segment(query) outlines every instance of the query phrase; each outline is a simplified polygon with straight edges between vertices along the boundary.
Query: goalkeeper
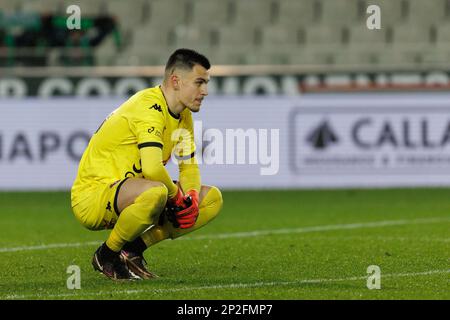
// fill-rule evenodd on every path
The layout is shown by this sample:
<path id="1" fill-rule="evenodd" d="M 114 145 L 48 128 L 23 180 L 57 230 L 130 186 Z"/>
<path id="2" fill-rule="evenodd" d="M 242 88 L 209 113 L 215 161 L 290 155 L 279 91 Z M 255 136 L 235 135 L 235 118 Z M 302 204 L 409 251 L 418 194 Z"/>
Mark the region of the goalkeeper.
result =
<path id="1" fill-rule="evenodd" d="M 156 276 L 147 269 L 143 253 L 149 247 L 165 239 L 174 239 L 199 228 L 211 221 L 222 208 L 222 194 L 216 187 L 202 185 L 195 153 L 193 122 L 191 112 L 198 112 L 207 91 L 210 63 L 206 57 L 190 49 L 178 49 L 170 56 L 166 65 L 163 83 L 159 86 L 139 91 L 114 111 L 101 125 L 92 137 L 80 161 L 78 173 L 71 191 L 72 210 L 81 224 L 90 230 L 112 229 L 107 239 L 95 252 L 92 261 L 94 269 L 115 280 L 149 279 Z M 179 182 L 173 182 L 164 166 L 169 160 L 173 152 L 178 161 L 179 171 Z"/>

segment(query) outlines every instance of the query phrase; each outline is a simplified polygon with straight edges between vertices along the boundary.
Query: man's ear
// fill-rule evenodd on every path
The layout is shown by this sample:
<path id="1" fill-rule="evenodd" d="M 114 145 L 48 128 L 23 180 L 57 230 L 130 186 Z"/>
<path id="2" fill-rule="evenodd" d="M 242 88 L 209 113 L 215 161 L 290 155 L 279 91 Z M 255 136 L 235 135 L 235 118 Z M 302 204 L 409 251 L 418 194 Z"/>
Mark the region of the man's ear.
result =
<path id="1" fill-rule="evenodd" d="M 179 90 L 180 84 L 180 79 L 178 75 L 173 74 L 172 76 L 171 74 L 170 80 L 174 89 L 175 90 Z"/>

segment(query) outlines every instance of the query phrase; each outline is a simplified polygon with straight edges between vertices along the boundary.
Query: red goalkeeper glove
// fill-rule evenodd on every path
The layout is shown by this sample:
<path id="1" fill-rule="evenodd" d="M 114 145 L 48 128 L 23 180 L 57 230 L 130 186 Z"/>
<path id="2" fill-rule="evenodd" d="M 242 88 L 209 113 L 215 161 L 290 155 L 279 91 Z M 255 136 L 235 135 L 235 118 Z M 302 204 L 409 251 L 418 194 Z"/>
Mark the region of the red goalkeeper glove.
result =
<path id="1" fill-rule="evenodd" d="M 185 208 L 186 206 L 184 202 L 184 198 L 182 193 L 181 188 L 177 188 L 177 193 L 173 198 L 169 199 L 168 204 L 169 206 L 174 207 L 183 207 Z"/>
<path id="2" fill-rule="evenodd" d="M 191 206 L 195 208 L 198 213 L 199 201 L 199 193 L 195 190 L 194 189 L 187 192 L 184 197 L 186 203 L 187 202 L 191 201 Z"/>
<path id="3" fill-rule="evenodd" d="M 179 228 L 184 229 L 190 228 L 195 225 L 199 212 L 198 203 L 199 205 L 199 193 L 195 190 L 188 191 L 184 197 L 182 194 L 180 188 L 179 188 L 176 196 L 168 201 L 168 205 L 166 207 L 166 213 L 168 220 L 172 223 L 175 228 Z"/>
<path id="4" fill-rule="evenodd" d="M 169 208 L 169 219 L 176 228 L 186 229 L 190 228 L 194 226 L 197 220 L 199 213 L 198 202 L 199 204 L 199 195 L 197 191 L 193 190 L 187 192 L 183 199 L 185 207 L 184 208 L 180 207 L 176 208 Z"/>

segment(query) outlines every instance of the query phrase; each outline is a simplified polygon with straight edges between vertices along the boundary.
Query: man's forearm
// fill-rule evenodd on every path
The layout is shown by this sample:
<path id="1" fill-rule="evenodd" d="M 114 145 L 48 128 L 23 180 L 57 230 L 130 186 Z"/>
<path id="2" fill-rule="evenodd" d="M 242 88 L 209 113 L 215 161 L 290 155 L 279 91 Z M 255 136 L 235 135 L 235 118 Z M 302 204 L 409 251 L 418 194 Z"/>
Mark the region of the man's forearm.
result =
<path id="1" fill-rule="evenodd" d="M 180 165 L 180 184 L 184 192 L 190 191 L 191 190 L 195 190 L 200 193 L 201 183 L 201 179 L 200 172 L 199 168 L 197 164 L 183 164 L 185 165 Z"/>
<path id="2" fill-rule="evenodd" d="M 162 163 L 162 153 L 161 149 L 153 147 L 141 149 L 141 157 L 143 174 L 145 178 L 154 181 L 158 181 L 162 183 L 167 187 L 168 191 L 168 195 L 169 199 L 174 197 L 176 195 L 178 187 L 174 184 L 168 172 Z"/>

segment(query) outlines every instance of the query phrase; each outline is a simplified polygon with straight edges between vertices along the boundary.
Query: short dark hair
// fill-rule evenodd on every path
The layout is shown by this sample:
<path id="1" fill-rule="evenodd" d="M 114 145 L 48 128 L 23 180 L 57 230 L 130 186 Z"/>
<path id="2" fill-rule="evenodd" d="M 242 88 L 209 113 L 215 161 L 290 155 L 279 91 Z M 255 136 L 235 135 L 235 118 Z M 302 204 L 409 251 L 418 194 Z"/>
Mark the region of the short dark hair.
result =
<path id="1" fill-rule="evenodd" d="M 181 48 L 172 53 L 167 62 L 165 67 L 165 71 L 166 75 L 171 73 L 177 68 L 192 70 L 195 64 L 199 64 L 208 70 L 211 66 L 209 60 L 203 55 L 191 49 Z"/>

